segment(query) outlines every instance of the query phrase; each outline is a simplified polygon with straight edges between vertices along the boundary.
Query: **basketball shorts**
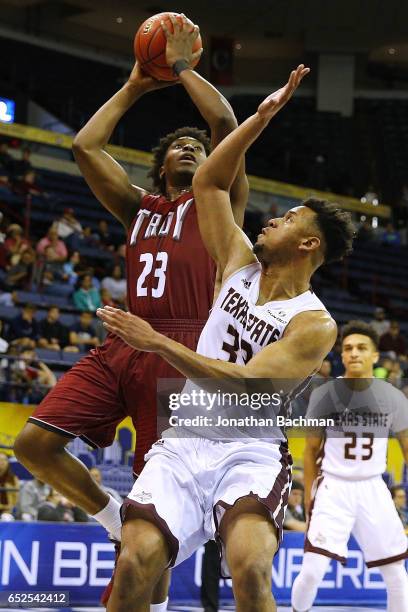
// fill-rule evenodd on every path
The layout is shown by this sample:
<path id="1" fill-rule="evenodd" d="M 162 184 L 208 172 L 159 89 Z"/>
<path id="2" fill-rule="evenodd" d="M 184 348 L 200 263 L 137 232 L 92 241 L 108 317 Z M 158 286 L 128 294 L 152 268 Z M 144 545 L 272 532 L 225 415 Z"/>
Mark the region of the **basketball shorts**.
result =
<path id="1" fill-rule="evenodd" d="M 174 378 L 183 378 L 179 372 L 154 353 L 136 351 L 116 336 L 109 335 L 104 344 L 93 350 L 66 373 L 35 410 L 29 422 L 71 438 L 79 437 L 94 448 L 110 446 L 114 440 L 117 425 L 127 416 L 131 417 L 137 433 L 134 467 L 135 474 L 139 474 L 144 464 L 144 456 L 158 438 L 157 423 L 157 379 Z M 190 320 L 161 320 L 151 322 L 156 330 L 194 350 L 205 322 Z"/>
<path id="2" fill-rule="evenodd" d="M 367 567 L 377 567 L 408 558 L 407 539 L 400 519 L 395 508 L 391 495 L 381 476 L 357 481 L 349 481 L 328 475 L 319 477 L 316 493 L 312 503 L 310 519 L 305 544 L 305 552 L 312 552 L 324 555 L 337 560 L 344 564 L 347 557 L 347 545 L 350 535 L 353 534 L 363 553 Z"/>
<path id="3" fill-rule="evenodd" d="M 282 536 L 282 526 L 291 484 L 291 470 L 292 460 L 286 445 L 256 440 L 247 443 L 240 441 L 214 441 L 201 438 L 165 438 L 155 443 L 146 457 L 147 463 L 122 506 L 122 516 L 126 521 L 126 511 L 131 506 L 143 509 L 166 536 L 171 552 L 169 567 L 177 565 L 189 557 L 202 545 L 210 539 L 215 539 L 221 545 L 222 573 L 226 578 L 229 573 L 222 544 L 218 533 L 219 525 L 226 510 L 233 506 L 238 499 L 248 496 L 254 497 L 268 509 L 280 540 Z"/>

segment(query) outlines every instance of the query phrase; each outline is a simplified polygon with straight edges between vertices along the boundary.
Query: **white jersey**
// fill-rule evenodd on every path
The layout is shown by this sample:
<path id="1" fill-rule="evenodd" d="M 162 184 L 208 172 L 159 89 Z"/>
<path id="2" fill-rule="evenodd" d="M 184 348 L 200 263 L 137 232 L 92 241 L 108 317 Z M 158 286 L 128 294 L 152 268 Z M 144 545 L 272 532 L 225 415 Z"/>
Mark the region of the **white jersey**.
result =
<path id="1" fill-rule="evenodd" d="M 223 285 L 198 342 L 197 353 L 207 357 L 244 365 L 255 355 L 268 345 L 281 339 L 290 321 L 301 312 L 326 310 L 323 304 L 313 292 L 309 290 L 291 299 L 268 302 L 258 306 L 259 290 L 262 269 L 260 263 L 256 262 L 242 268 L 233 274 Z M 240 401 L 229 406 L 221 399 L 217 406 L 222 414 L 231 417 L 232 425 L 227 434 L 225 427 L 217 427 L 218 419 L 197 424 L 181 424 L 185 429 L 203 437 L 236 439 L 251 438 L 285 439 L 281 429 L 271 426 L 271 422 L 263 423 L 259 413 L 254 412 L 253 404 L 244 404 Z M 209 413 L 215 414 L 214 407 L 200 405 L 200 410 L 195 409 L 193 414 L 209 417 Z M 183 391 L 188 394 L 193 388 L 192 382 L 188 381 Z M 253 417 L 250 421 L 235 423 L 234 418 Z M 183 413 L 191 416 L 191 405 Z"/>
<path id="2" fill-rule="evenodd" d="M 349 480 L 360 480 L 382 475 L 386 469 L 388 440 L 390 433 L 397 433 L 408 428 L 408 401 L 403 393 L 385 381 L 376 378 L 368 380 L 366 390 L 357 391 L 349 386 L 352 379 L 339 378 L 323 384 L 312 392 L 306 416 L 313 418 L 334 418 L 335 426 L 326 428 L 319 461 L 322 473 Z"/>

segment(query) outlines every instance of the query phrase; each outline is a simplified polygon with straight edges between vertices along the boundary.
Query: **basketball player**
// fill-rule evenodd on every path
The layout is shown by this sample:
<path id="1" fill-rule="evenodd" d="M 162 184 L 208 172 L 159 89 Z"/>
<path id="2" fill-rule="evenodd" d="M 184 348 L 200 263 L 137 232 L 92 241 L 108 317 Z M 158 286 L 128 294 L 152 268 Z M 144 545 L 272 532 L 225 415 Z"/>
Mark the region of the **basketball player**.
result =
<path id="1" fill-rule="evenodd" d="M 400 391 L 385 381 L 373 378 L 373 368 L 379 357 L 378 349 L 379 337 L 373 328 L 361 321 L 352 321 L 343 329 L 342 358 L 345 370 L 344 378 L 333 380 L 321 386 L 312 393 L 308 410 L 309 416 L 341 416 L 341 426 L 319 434 L 314 433 L 307 438 L 304 463 L 306 503 L 308 507 L 314 480 L 314 497 L 310 507 L 309 523 L 305 543 L 305 552 L 301 572 L 295 579 L 292 592 L 292 607 L 297 612 L 304 612 L 310 610 L 331 559 L 346 563 L 348 538 L 352 532 L 363 551 L 367 567 L 379 567 L 387 588 L 389 612 L 408 610 L 408 579 L 403 562 L 408 556 L 406 535 L 382 475 L 386 468 L 387 443 L 390 429 L 394 431 L 400 443 L 405 461 L 408 462 L 408 401 Z"/>
<path id="2" fill-rule="evenodd" d="M 205 245 L 222 273 L 222 287 L 200 338 L 196 352 L 153 329 L 148 322 L 131 314 L 108 308 L 97 311 L 107 329 L 137 349 L 158 354 L 188 378 L 185 389 L 191 390 L 192 379 L 211 379 L 209 384 L 241 382 L 254 385 L 254 379 L 285 379 L 288 393 L 317 370 L 336 339 L 336 325 L 322 303 L 310 289 L 310 279 L 314 271 L 325 262 L 340 259 L 350 248 L 354 230 L 348 213 L 325 201 L 310 199 L 287 212 L 283 218 L 271 219 L 253 247 L 235 223 L 231 211 L 229 191 L 247 149 L 289 99 L 308 70 L 302 64 L 291 75 L 287 84 L 264 101 L 256 112 L 224 140 L 197 171 L 194 186 L 200 229 Z M 146 465 L 123 506 L 122 550 L 118 562 L 116 578 L 108 608 L 109 612 L 145 612 L 152 587 L 163 570 L 186 559 L 209 538 L 218 539 L 222 546 L 224 574 L 230 571 L 238 612 L 270 612 L 276 610 L 271 591 L 271 566 L 281 535 L 284 513 L 290 488 L 291 461 L 285 437 L 279 428 L 255 429 L 256 437 L 249 428 L 232 425 L 226 430 L 215 422 L 206 427 L 201 420 L 196 427 L 192 422 L 169 429 L 148 453 Z M 248 409 L 233 404 L 228 415 L 248 413 Z M 209 406 L 194 409 L 204 418 Z M 190 405 L 182 411 L 193 416 Z"/>
<path id="3" fill-rule="evenodd" d="M 121 117 L 145 93 L 160 88 L 163 84 L 145 75 L 136 63 L 127 83 L 88 122 L 74 140 L 73 150 L 78 164 L 88 184 L 97 198 L 124 226 L 127 232 L 127 298 L 130 311 L 147 318 L 154 328 L 195 350 L 200 333 L 207 318 L 214 294 L 215 266 L 205 250 L 198 228 L 196 208 L 191 188 L 194 172 L 204 161 L 210 149 L 210 143 L 205 133 L 194 128 L 182 128 L 162 139 L 154 153 L 154 161 L 151 173 L 156 195 L 131 184 L 124 169 L 103 150 Z M 132 349 L 119 338 L 110 335 L 103 346 L 94 350 L 70 370 L 37 408 L 15 442 L 15 455 L 35 476 L 48 483 L 95 518 L 119 541 L 121 532 L 120 505 L 96 484 L 85 467 L 65 450 L 67 443 L 78 435 L 94 448 L 112 445 L 117 426 L 127 415 L 131 416 L 137 432 L 137 444 L 134 467 L 135 475 L 141 471 L 145 454 L 157 438 L 156 413 L 156 379 L 162 377 L 176 377 L 181 375 L 157 355 L 144 353 Z M 174 34 L 167 34 L 166 61 L 176 70 L 180 81 L 211 129 L 211 146 L 215 147 L 237 124 L 232 109 L 224 97 L 204 79 L 188 67 L 193 58 L 192 47 L 197 35 L 197 27 L 192 31 L 184 18 L 182 26 L 175 22 Z M 241 226 L 248 193 L 243 162 L 234 185 L 231 203 L 237 223 Z M 167 608 L 158 594 L 161 605 L 151 609 L 160 612 Z"/>

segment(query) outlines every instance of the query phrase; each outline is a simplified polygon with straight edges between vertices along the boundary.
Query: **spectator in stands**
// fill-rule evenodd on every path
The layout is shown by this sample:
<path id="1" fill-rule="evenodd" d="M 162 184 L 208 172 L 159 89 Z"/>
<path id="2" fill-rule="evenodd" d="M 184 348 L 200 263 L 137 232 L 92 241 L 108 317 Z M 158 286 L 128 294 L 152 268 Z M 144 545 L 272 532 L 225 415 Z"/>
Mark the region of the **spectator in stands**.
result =
<path id="1" fill-rule="evenodd" d="M 288 499 L 288 503 L 284 521 L 284 528 L 292 531 L 305 532 L 306 530 L 306 519 L 303 504 L 303 498 L 304 488 L 302 484 L 294 480 L 292 486 Z"/>
<path id="2" fill-rule="evenodd" d="M 62 350 L 73 352 L 77 352 L 79 348 L 69 345 L 69 329 L 59 321 L 60 314 L 60 310 L 57 306 L 53 305 L 49 307 L 46 318 L 39 322 L 39 332 L 38 347 L 57 351 Z"/>
<path id="3" fill-rule="evenodd" d="M 53 258 L 54 262 L 64 263 L 68 257 L 68 253 L 67 248 L 64 242 L 59 239 L 57 231 L 55 227 L 51 226 L 48 231 L 46 236 L 41 239 L 38 243 L 36 248 L 38 255 L 44 255 L 46 248 L 51 247 L 54 255 Z"/>
<path id="4" fill-rule="evenodd" d="M 8 143 L 4 141 L 0 142 L 0 169 L 6 171 L 7 173 L 11 172 L 13 164 L 13 159 L 10 155 L 8 151 Z M 1 170 L 0 173 L 1 175 Z"/>
<path id="5" fill-rule="evenodd" d="M 53 224 L 56 229 L 59 237 L 64 240 L 70 250 L 77 251 L 80 247 L 83 235 L 83 228 L 79 221 L 75 217 L 73 208 L 65 208 L 62 217 Z"/>
<path id="6" fill-rule="evenodd" d="M 25 172 L 20 180 L 16 180 L 13 185 L 14 191 L 17 195 L 28 196 L 26 195 L 39 196 L 48 196 L 40 186 L 36 183 L 37 177 L 37 173 L 33 170 L 29 170 Z"/>
<path id="7" fill-rule="evenodd" d="M 85 311 L 80 314 L 79 322 L 72 327 L 69 337 L 70 345 L 78 346 L 79 349 L 84 352 L 88 350 L 92 347 L 98 346 L 101 343 L 98 339 L 95 327 L 93 323 L 93 313 L 91 312 Z"/>
<path id="8" fill-rule="evenodd" d="M 363 223 L 360 226 L 357 232 L 356 239 L 360 244 L 366 244 L 375 242 L 376 238 L 375 230 L 372 226 L 372 222 L 371 219 L 365 219 Z"/>
<path id="9" fill-rule="evenodd" d="M 12 512 L 17 503 L 18 498 L 19 480 L 15 474 L 14 474 L 10 465 L 8 456 L 4 453 L 0 451 L 0 520 L 13 520 Z"/>
<path id="10" fill-rule="evenodd" d="M 50 389 L 56 385 L 56 377 L 46 364 L 39 360 L 34 350 L 30 349 L 26 349 L 20 353 L 20 359 L 14 362 L 11 367 L 12 373 L 11 382 L 17 386 L 13 389 L 14 397 L 14 401 L 18 401 L 22 403 L 36 404 L 40 402 Z"/>
<path id="11" fill-rule="evenodd" d="M 380 341 L 379 348 L 381 352 L 388 353 L 391 358 L 397 358 L 401 360 L 406 360 L 406 352 L 407 348 L 405 339 L 400 332 L 400 327 L 398 321 L 394 320 L 390 322 L 390 326 L 389 331 L 381 336 Z"/>
<path id="12" fill-rule="evenodd" d="M 78 277 L 78 273 L 77 271 L 80 264 L 80 255 L 78 251 L 74 251 L 71 255 L 68 261 L 64 263 L 63 268 L 63 280 L 67 282 L 71 285 L 75 285 L 77 281 Z"/>
<path id="13" fill-rule="evenodd" d="M 396 360 L 392 363 L 392 366 L 389 372 L 387 377 L 387 381 L 397 388 L 401 388 L 403 380 L 403 373 L 400 362 Z"/>
<path id="14" fill-rule="evenodd" d="M 4 242 L 4 246 L 8 262 L 11 265 L 15 265 L 19 262 L 24 251 L 28 250 L 30 248 L 30 244 L 28 240 L 23 237 L 23 229 L 20 225 L 16 224 L 11 224 L 7 229 L 7 237 Z"/>
<path id="15" fill-rule="evenodd" d="M 4 332 L 4 324 L 2 320 L 0 318 L 0 353 L 6 353 L 10 344 L 7 341 L 3 336 Z"/>
<path id="16" fill-rule="evenodd" d="M 24 147 L 21 152 L 21 160 L 13 160 L 12 168 L 13 174 L 15 178 L 21 178 L 29 172 L 33 170 L 33 168 L 30 160 L 31 152 L 28 147 Z"/>
<path id="17" fill-rule="evenodd" d="M 387 246 L 401 246 L 401 237 L 398 231 L 394 227 L 392 223 L 388 223 L 384 231 L 381 236 L 380 240 L 382 245 Z"/>
<path id="18" fill-rule="evenodd" d="M 9 267 L 4 282 L 4 287 L 9 290 L 18 289 L 26 290 L 30 289 L 33 278 L 34 265 L 36 260 L 35 252 L 30 248 L 22 253 L 21 257 L 17 263 Z"/>
<path id="19" fill-rule="evenodd" d="M 79 288 L 73 293 L 73 300 L 75 307 L 82 311 L 90 311 L 95 312 L 101 305 L 100 292 L 93 286 L 91 274 L 85 274 L 79 281 Z"/>
<path id="20" fill-rule="evenodd" d="M 113 300 L 122 305 L 125 305 L 126 301 L 126 279 L 123 277 L 120 265 L 118 264 L 114 266 L 112 271 L 111 276 L 106 277 L 102 280 L 101 287 L 109 290 Z"/>
<path id="21" fill-rule="evenodd" d="M 375 330 L 380 337 L 384 334 L 388 332 L 390 327 L 390 321 L 386 318 L 386 314 L 385 309 L 381 307 L 377 307 L 374 311 L 374 318 L 369 322 L 371 327 Z"/>
<path id="22" fill-rule="evenodd" d="M 104 486 L 103 482 L 102 475 L 99 469 L 95 467 L 91 467 L 89 471 L 92 477 L 101 487 L 101 488 L 115 499 L 121 504 L 123 503 L 123 499 L 119 493 L 113 488 Z"/>
<path id="23" fill-rule="evenodd" d="M 38 339 L 38 324 L 34 317 L 37 309 L 35 305 L 28 303 L 23 306 L 22 313 L 10 321 L 8 332 L 8 340 L 15 344 L 17 344 L 29 348 L 34 348 Z"/>
<path id="24" fill-rule="evenodd" d="M 374 376 L 383 380 L 387 380 L 389 375 L 393 369 L 394 360 L 388 357 L 383 357 L 377 365 L 374 370 Z"/>
<path id="25" fill-rule="evenodd" d="M 37 519 L 38 510 L 40 506 L 49 496 L 51 489 L 49 485 L 36 478 L 29 480 L 23 483 L 20 489 L 19 497 L 17 506 L 18 508 L 18 518 L 24 521 L 32 521 Z"/>
<path id="26" fill-rule="evenodd" d="M 396 509 L 405 529 L 408 529 L 408 516 L 406 500 L 406 492 L 404 487 L 400 485 L 397 485 L 390 488 L 392 496 Z"/>
<path id="27" fill-rule="evenodd" d="M 75 506 L 59 493 L 52 489 L 47 497 L 47 499 L 38 506 L 37 519 L 39 521 L 64 522 L 88 522 L 88 515 L 81 509 L 79 507 Z"/>
<path id="28" fill-rule="evenodd" d="M 98 228 L 94 235 L 100 245 L 104 247 L 109 250 L 114 250 L 115 241 L 111 233 L 110 233 L 108 224 L 106 220 L 100 220 L 98 224 Z"/>

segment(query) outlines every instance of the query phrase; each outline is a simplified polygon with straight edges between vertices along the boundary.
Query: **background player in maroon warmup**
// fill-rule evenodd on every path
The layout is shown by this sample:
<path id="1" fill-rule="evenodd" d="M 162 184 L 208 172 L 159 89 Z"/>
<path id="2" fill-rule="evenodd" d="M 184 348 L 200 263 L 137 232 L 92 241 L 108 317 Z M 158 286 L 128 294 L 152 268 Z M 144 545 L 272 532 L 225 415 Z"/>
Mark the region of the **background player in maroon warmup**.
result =
<path id="1" fill-rule="evenodd" d="M 210 144 L 203 131 L 185 127 L 162 140 L 155 153 L 155 161 L 151 173 L 158 195 L 150 195 L 144 190 L 131 184 L 123 168 L 103 150 L 121 117 L 142 95 L 164 85 L 144 74 L 136 63 L 127 83 L 94 115 L 76 137 L 73 148 L 78 165 L 94 194 L 107 209 L 122 222 L 127 231 L 128 306 L 131 312 L 148 319 L 155 328 L 194 350 L 212 302 L 214 289 L 215 270 L 200 237 L 191 185 L 196 168 L 205 160 Z M 39 406 L 16 440 L 15 455 L 36 477 L 48 483 L 96 518 L 115 538 L 120 539 L 119 504 L 105 493 L 90 476 L 88 470 L 64 448 L 71 439 L 79 436 L 95 447 L 105 447 L 112 443 L 118 423 L 130 414 L 137 430 L 136 473 L 142 468 L 144 455 L 156 438 L 156 383 L 158 378 L 179 376 L 178 372 L 155 355 L 135 351 L 117 338 L 109 337 L 104 345 L 94 350 L 69 371 Z M 211 129 L 211 144 L 214 148 L 237 125 L 232 109 L 223 96 L 203 78 L 188 68 L 192 55 L 193 34 L 186 23 L 169 36 L 166 53 L 169 66 L 185 59 L 179 79 Z M 236 220 L 241 226 L 248 193 L 243 166 L 234 187 L 233 203 Z"/>

